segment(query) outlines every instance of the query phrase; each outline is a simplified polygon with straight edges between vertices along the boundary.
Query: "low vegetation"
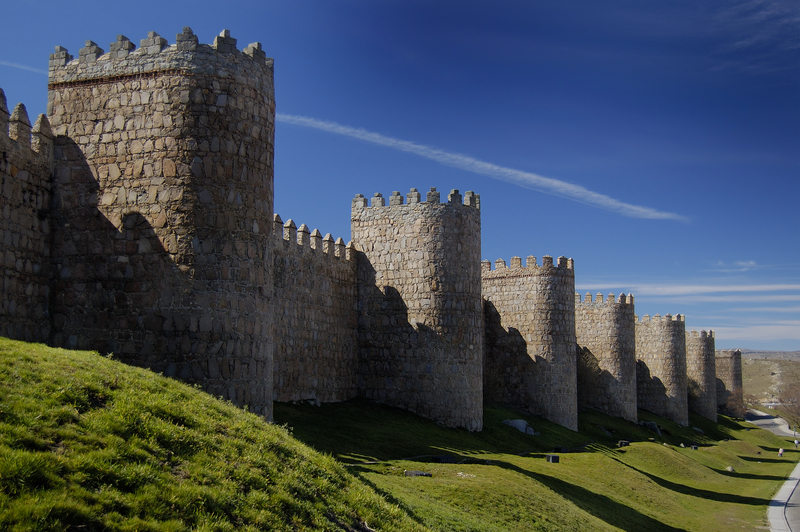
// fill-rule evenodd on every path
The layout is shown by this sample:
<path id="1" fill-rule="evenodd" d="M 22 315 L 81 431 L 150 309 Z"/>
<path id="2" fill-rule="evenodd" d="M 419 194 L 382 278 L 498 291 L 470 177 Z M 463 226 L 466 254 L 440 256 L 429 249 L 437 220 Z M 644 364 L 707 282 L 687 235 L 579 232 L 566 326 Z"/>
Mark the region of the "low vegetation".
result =
<path id="1" fill-rule="evenodd" d="M 276 404 L 276 426 L 187 385 L 93 354 L 0 340 L 0 530 L 151 530 L 155 531 L 300 530 L 441 530 L 464 531 L 535 530 L 725 530 L 763 526 L 767 504 L 800 455 L 791 447 L 781 459 L 776 451 L 786 440 L 724 417 L 718 425 L 692 415 L 692 428 L 684 428 L 642 411 L 639 418 L 659 424 L 661 436 L 643 426 L 593 412 L 580 414 L 580 433 L 498 406 L 487 406 L 482 433 L 446 428 L 404 411 L 359 400 L 319 406 L 308 404 Z M 502 423 L 506 419 L 526 419 L 539 435 L 526 435 Z M 560 463 L 548 463 L 544 457 L 555 450 Z M 405 470 L 425 472 L 432 476 L 405 476 Z M 629 446 L 617 447 L 619 440 L 631 441 Z"/>
<path id="2" fill-rule="evenodd" d="M 179 382 L 110 360 L 93 353 L 67 351 L 2 339 L 0 343 L 0 530 L 21 531 L 76 530 L 184 531 L 283 530 L 416 530 L 422 527 L 346 471 L 334 458 L 318 453 L 291 437 L 287 430 Z"/>

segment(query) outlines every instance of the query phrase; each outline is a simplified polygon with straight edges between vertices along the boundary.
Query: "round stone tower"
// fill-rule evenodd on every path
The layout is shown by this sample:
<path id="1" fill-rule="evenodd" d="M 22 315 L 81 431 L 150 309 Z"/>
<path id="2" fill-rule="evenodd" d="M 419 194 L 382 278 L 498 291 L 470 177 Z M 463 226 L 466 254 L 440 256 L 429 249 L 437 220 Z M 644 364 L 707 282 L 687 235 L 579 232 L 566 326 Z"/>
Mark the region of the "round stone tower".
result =
<path id="1" fill-rule="evenodd" d="M 50 59 L 48 112 L 56 138 L 55 161 L 53 264 L 55 280 L 52 341 L 55 345 L 112 352 L 121 360 L 199 384 L 208 391 L 271 418 L 272 376 L 271 305 L 272 278 L 269 239 L 272 224 L 274 111 L 273 63 L 255 42 L 239 52 L 227 29 L 209 45 L 200 44 L 190 28 L 184 28 L 173 45 L 153 31 L 137 47 L 121 34 L 106 53 L 90 40 L 75 59 L 59 46 Z"/>
<path id="2" fill-rule="evenodd" d="M 591 293 L 587 293 L 583 302 L 575 293 L 576 319 L 576 336 L 580 351 L 578 358 L 578 400 L 581 407 L 591 407 L 612 415 L 632 421 L 637 421 L 636 359 L 634 297 L 622 293 L 616 301 L 612 293 L 605 300 L 599 292 L 593 302 Z"/>
<path id="3" fill-rule="evenodd" d="M 358 273 L 359 395 L 407 409 L 450 426 L 463 427 L 474 431 L 481 430 L 483 405 L 482 382 L 483 322 L 480 286 L 480 223 L 479 196 L 467 191 L 463 200 L 457 189 L 450 192 L 447 203 L 440 203 L 439 193 L 432 189 L 423 203 L 416 189 L 412 189 L 405 204 L 400 192 L 394 192 L 387 207 L 381 194 L 376 194 L 370 207 L 362 195 L 357 195 L 352 204 L 352 241 L 358 252 Z"/>
<path id="4" fill-rule="evenodd" d="M 687 385 L 688 410 L 715 422 L 717 418 L 717 398 L 715 354 L 715 341 L 713 331 L 702 331 L 698 332 L 694 330 L 686 334 Z"/>
<path id="5" fill-rule="evenodd" d="M 743 397 L 741 352 L 737 350 L 722 350 L 715 353 L 716 376 L 716 384 L 718 412 L 728 416 L 743 418 L 746 412 Z"/>
<path id="6" fill-rule="evenodd" d="M 543 256 L 541 268 L 537 265 L 535 257 L 529 256 L 524 267 L 520 257 L 512 257 L 510 268 L 499 258 L 493 271 L 488 260 L 482 262 L 482 290 L 485 300 L 486 348 L 484 372 L 484 388 L 486 401 L 504 403 L 536 415 L 541 415 L 549 420 L 574 430 L 578 429 L 577 404 L 577 367 L 573 260 L 559 256 L 555 265 L 551 256 Z"/>
<path id="7" fill-rule="evenodd" d="M 657 314 L 650 318 L 647 314 L 635 324 L 637 368 L 637 397 L 638 407 L 664 417 L 684 426 L 688 426 L 686 357 L 685 321 L 683 316 L 666 314 L 663 318 Z"/>

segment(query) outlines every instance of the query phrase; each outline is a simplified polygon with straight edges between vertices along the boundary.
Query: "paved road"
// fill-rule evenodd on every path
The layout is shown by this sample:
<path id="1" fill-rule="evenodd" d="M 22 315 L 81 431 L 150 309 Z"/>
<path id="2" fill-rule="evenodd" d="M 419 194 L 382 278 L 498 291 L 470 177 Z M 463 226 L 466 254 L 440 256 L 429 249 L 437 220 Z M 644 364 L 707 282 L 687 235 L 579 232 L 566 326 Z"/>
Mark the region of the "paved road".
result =
<path id="1" fill-rule="evenodd" d="M 771 502 L 768 511 L 768 515 L 771 532 L 800 532 L 800 486 L 800 464 L 799 462 L 788 479 Z M 793 432 L 789 429 L 787 421 L 759 411 L 750 409 L 747 413 L 746 420 L 779 436 L 786 437 L 794 437 Z M 788 444 L 786 449 L 792 449 L 793 444 Z"/>

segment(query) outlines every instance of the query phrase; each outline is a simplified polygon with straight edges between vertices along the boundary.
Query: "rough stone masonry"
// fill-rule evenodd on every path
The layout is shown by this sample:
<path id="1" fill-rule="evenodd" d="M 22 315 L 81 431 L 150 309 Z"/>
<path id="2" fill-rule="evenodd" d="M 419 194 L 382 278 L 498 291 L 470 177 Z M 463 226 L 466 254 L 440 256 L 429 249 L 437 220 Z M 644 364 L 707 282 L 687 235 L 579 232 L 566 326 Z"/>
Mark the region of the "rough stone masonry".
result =
<path id="1" fill-rule="evenodd" d="M 120 360 L 190 382 L 271 419 L 273 400 L 339 401 L 361 396 L 410 410 L 447 426 L 481 430 L 484 402 L 499 402 L 577 430 L 578 407 L 589 407 L 634 420 L 637 405 L 686 424 L 689 407 L 710 418 L 716 405 L 730 413 L 741 412 L 741 371 L 734 355 L 723 354 L 714 365 L 712 332 L 686 336 L 682 317 L 636 321 L 630 294 L 617 302 L 574 298 L 575 264 L 565 257 L 521 260 L 481 262 L 480 195 L 452 190 L 443 202 L 438 191 L 399 193 L 356 196 L 351 205 L 352 240 L 348 242 L 272 214 L 275 113 L 273 62 L 256 42 L 240 49 L 228 30 L 203 45 L 188 26 L 171 43 L 152 31 L 138 45 L 121 34 L 107 51 L 88 40 L 75 58 L 61 45 L 50 55 L 48 113 L 31 122 L 22 103 L 10 110 L 0 89 L 0 335 L 113 354 Z"/>

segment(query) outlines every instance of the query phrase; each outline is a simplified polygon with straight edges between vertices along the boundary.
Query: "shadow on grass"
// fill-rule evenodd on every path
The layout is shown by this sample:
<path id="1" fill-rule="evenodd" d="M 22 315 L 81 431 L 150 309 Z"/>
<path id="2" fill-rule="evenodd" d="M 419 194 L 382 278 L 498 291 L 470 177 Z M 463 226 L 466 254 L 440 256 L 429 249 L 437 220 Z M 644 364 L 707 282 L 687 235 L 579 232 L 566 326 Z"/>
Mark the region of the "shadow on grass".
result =
<path id="1" fill-rule="evenodd" d="M 756 457 L 748 456 L 743 456 L 739 455 L 739 458 L 745 461 L 753 462 L 768 463 L 786 463 L 788 460 L 777 458 L 767 458 L 760 456 L 754 456 Z"/>
<path id="2" fill-rule="evenodd" d="M 675 528 L 642 513 L 610 498 L 557 478 L 523 469 L 513 464 L 501 461 L 494 461 L 494 465 L 519 473 L 539 482 L 570 501 L 577 507 L 612 526 L 628 531 L 644 531 L 686 532 L 685 529 Z"/>
<path id="3" fill-rule="evenodd" d="M 647 477 L 657 484 L 663 487 L 679 493 L 713 501 L 746 505 L 768 505 L 771 499 L 767 499 L 755 497 L 749 497 L 695 488 L 667 480 L 663 478 L 641 470 L 628 464 L 624 464 L 629 468 Z"/>
<path id="4" fill-rule="evenodd" d="M 718 473 L 725 476 L 736 478 L 755 480 L 780 481 L 784 481 L 785 477 L 781 476 L 769 475 L 761 475 L 744 473 L 740 473 L 735 471 L 731 472 L 724 469 L 709 468 Z"/>
<path id="5" fill-rule="evenodd" d="M 425 526 L 424 521 L 414 513 L 414 511 L 401 500 L 393 496 L 390 492 L 380 488 L 366 477 L 363 473 L 374 473 L 374 471 L 368 468 L 356 466 L 348 469 L 358 480 L 370 488 L 389 503 L 395 505 L 401 509 L 406 515 L 419 524 Z"/>

